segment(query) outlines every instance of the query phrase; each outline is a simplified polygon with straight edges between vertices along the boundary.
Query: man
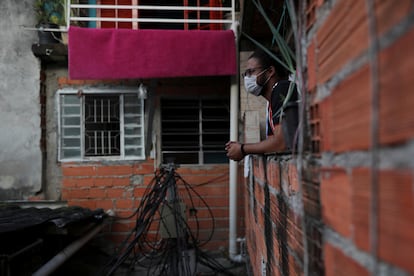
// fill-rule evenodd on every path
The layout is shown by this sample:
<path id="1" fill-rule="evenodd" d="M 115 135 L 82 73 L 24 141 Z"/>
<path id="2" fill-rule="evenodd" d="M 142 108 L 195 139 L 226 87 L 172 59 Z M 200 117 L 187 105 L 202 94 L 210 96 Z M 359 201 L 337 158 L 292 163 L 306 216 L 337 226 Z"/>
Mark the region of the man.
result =
<path id="1" fill-rule="evenodd" d="M 267 117 L 268 128 L 267 139 L 257 143 L 242 144 L 237 142 L 231 141 L 227 142 L 225 148 L 228 157 L 234 161 L 238 161 L 243 159 L 246 154 L 256 154 L 285 151 L 287 148 L 285 138 L 282 131 L 282 127 L 280 121 L 282 115 L 281 108 L 289 90 L 290 83 L 287 70 L 274 59 L 261 49 L 257 49 L 249 58 L 247 62 L 247 69 L 243 75 L 245 87 L 248 92 L 256 96 L 263 96 L 268 102 L 268 119 Z M 289 104 L 296 104 L 297 100 L 297 92 L 293 91 L 289 100 Z M 289 127 L 296 129 L 297 125 L 297 119 L 293 123 L 294 125 Z"/>

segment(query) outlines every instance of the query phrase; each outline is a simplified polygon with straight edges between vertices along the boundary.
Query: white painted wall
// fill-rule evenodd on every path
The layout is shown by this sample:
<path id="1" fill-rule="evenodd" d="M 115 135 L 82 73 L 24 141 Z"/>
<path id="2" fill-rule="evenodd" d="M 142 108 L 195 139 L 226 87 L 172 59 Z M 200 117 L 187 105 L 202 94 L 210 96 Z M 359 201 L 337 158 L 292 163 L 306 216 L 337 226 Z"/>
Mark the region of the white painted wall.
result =
<path id="1" fill-rule="evenodd" d="M 23 26 L 34 27 L 36 18 L 33 9 L 34 0 L 0 0 L 0 7 L 0 139 L 0 200 L 13 199 L 24 199 L 41 190 L 42 168 L 42 156 L 40 148 L 40 140 L 41 136 L 40 121 L 39 80 L 40 63 L 31 50 L 32 44 L 37 42 L 37 32 L 24 29 Z"/>

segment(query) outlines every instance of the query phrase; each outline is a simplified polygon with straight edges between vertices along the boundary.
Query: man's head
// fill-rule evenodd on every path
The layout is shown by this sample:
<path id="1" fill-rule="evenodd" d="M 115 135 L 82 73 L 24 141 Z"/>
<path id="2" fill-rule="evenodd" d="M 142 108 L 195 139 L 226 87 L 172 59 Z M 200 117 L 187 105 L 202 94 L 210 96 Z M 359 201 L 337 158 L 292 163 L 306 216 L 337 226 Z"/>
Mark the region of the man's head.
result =
<path id="1" fill-rule="evenodd" d="M 288 74 L 286 69 L 281 65 L 272 57 L 263 50 L 261 49 L 256 49 L 250 56 L 247 62 L 247 68 L 244 74 L 243 74 L 246 90 L 250 93 L 257 96 L 261 95 L 267 97 L 271 90 L 271 87 L 277 82 L 284 79 L 288 79 Z M 278 55 L 274 53 L 276 56 Z"/>
<path id="2" fill-rule="evenodd" d="M 282 65 L 275 59 L 262 49 L 258 48 L 250 55 L 249 60 L 254 59 L 256 60 L 258 65 L 265 69 L 269 69 L 271 66 L 275 70 L 275 74 L 277 75 L 278 80 L 283 80 L 288 79 L 289 74 L 285 67 Z M 278 59 L 283 60 L 283 59 L 280 54 L 277 53 L 272 50 L 269 50 L 272 54 L 278 58 Z"/>

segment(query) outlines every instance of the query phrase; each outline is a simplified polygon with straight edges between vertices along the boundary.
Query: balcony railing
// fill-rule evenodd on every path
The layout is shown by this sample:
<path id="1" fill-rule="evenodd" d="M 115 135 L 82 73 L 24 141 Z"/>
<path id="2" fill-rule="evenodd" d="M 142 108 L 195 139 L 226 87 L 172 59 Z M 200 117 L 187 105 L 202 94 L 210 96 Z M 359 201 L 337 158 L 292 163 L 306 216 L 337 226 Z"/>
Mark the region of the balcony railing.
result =
<path id="1" fill-rule="evenodd" d="M 184 29 L 182 30 L 202 29 L 215 30 L 226 29 L 235 22 L 235 10 L 236 0 L 232 0 L 227 6 L 223 6 L 221 0 L 183 0 L 182 5 L 169 6 L 163 5 L 115 5 L 101 4 L 106 1 L 97 1 L 99 4 L 92 4 L 88 3 L 82 4 L 73 4 L 68 0 L 66 17 L 67 21 L 67 26 L 76 25 L 93 28 L 119 28 L 142 29 Z M 137 3 L 137 0 L 131 0 L 130 3 Z"/>

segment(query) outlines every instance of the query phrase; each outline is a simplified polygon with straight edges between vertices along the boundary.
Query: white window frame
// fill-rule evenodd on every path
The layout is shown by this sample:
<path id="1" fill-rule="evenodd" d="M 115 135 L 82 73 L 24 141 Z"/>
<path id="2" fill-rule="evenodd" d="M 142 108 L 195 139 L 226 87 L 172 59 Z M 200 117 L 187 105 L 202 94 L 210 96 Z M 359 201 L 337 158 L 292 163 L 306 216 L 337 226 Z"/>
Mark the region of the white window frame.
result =
<path id="1" fill-rule="evenodd" d="M 58 127 L 57 133 L 58 151 L 58 162 L 64 162 L 81 161 L 118 160 L 145 160 L 146 156 L 145 155 L 145 115 L 144 102 L 145 96 L 141 94 L 137 88 L 124 87 L 108 88 L 89 87 L 85 88 L 67 88 L 59 89 L 56 94 L 57 125 Z M 61 95 L 79 95 L 79 98 L 87 94 L 92 95 L 97 94 L 120 95 L 120 138 L 121 154 L 118 156 L 85 156 L 84 142 L 85 136 L 84 105 L 83 97 L 80 101 L 80 115 L 81 119 L 80 126 L 81 130 L 80 137 L 80 150 L 81 152 L 80 157 L 66 158 L 62 158 L 62 124 Z M 136 94 L 140 101 L 140 109 L 139 113 L 141 118 L 139 123 L 141 130 L 140 135 L 141 139 L 141 143 L 138 148 L 141 148 L 141 155 L 127 156 L 125 154 L 125 139 L 124 108 L 124 95 L 128 94 Z"/>

